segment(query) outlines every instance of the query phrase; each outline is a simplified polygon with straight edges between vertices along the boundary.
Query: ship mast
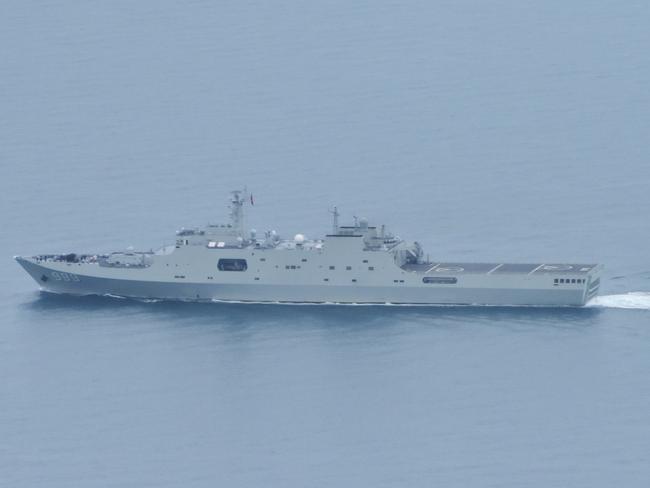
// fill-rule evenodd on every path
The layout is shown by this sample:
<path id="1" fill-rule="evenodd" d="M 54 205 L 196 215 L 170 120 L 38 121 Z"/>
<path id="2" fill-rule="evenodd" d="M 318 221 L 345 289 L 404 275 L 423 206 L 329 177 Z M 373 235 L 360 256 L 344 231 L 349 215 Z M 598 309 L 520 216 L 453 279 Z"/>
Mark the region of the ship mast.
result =
<path id="1" fill-rule="evenodd" d="M 332 233 L 333 235 L 337 235 L 339 231 L 339 226 L 338 219 L 339 215 L 340 215 L 336 206 L 329 212 L 332 213 Z"/>
<path id="2" fill-rule="evenodd" d="M 241 194 L 246 192 L 239 189 L 231 192 L 232 196 L 231 198 L 230 213 L 231 226 L 235 229 L 240 237 L 244 237 L 244 212 L 243 208 L 245 201 L 245 195 L 243 198 Z"/>

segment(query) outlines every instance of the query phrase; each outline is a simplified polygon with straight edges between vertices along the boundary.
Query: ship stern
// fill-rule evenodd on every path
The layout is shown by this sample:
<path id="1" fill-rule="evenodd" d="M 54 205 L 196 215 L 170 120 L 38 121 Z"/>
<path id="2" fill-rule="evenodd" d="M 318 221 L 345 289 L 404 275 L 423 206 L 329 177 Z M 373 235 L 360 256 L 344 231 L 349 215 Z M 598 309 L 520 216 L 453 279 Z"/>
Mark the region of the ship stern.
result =
<path id="1" fill-rule="evenodd" d="M 583 301 L 582 305 L 586 305 L 589 301 L 598 296 L 599 292 L 603 267 L 602 265 L 597 265 L 590 271 L 587 279 L 586 284 L 583 295 Z"/>

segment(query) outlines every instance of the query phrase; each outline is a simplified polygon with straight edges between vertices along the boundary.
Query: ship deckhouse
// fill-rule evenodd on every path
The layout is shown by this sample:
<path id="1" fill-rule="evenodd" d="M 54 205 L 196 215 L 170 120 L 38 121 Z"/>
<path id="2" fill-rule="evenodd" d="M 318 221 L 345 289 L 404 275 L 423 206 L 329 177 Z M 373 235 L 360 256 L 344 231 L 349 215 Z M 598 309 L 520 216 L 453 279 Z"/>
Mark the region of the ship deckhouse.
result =
<path id="1" fill-rule="evenodd" d="M 356 219 L 353 226 L 339 226 L 339 213 L 336 206 L 332 212 L 332 231 L 321 239 L 307 239 L 301 234 L 296 234 L 293 239 L 282 239 L 275 230 L 268 230 L 260 238 L 255 230 L 244 231 L 244 207 L 248 201 L 252 201 L 246 191 L 231 191 L 230 210 L 230 219 L 228 223 L 210 224 L 200 229 L 182 229 L 176 232 L 176 249 L 185 246 L 203 246 L 215 250 L 254 249 L 259 250 L 290 250 L 313 251 L 342 257 L 351 252 L 355 253 L 371 251 L 393 253 L 397 265 L 414 264 L 422 261 L 423 254 L 420 246 L 417 242 L 409 245 L 388 231 L 384 224 L 379 227 L 371 226 L 366 218 Z"/>

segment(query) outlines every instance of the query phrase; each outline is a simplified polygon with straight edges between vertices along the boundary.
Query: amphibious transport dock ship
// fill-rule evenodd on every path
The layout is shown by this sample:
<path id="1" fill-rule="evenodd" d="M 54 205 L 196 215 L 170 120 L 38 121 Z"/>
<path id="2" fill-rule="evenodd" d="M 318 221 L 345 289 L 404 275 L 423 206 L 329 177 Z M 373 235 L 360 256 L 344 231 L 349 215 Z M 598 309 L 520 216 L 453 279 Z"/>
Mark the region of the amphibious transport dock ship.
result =
<path id="1" fill-rule="evenodd" d="M 281 239 L 275 231 L 268 231 L 262 236 L 244 230 L 244 207 L 253 198 L 242 191 L 234 191 L 230 203 L 230 222 L 193 229 L 182 229 L 176 233 L 175 245 L 164 247 L 156 252 L 116 252 L 109 254 L 49 254 L 15 258 L 45 291 L 79 295 L 109 295 L 134 298 L 179 300 L 296 303 L 425 304 L 551 306 L 581 306 L 598 294 L 601 267 L 593 264 L 534 263 L 530 264 L 441 262 L 426 260 L 419 242 L 408 243 L 388 231 L 385 226 L 371 226 L 366 219 L 356 219 L 353 226 L 339 226 L 339 212 L 334 208 L 331 233 L 320 239 L 309 240 L 299 233 L 292 239 Z"/>

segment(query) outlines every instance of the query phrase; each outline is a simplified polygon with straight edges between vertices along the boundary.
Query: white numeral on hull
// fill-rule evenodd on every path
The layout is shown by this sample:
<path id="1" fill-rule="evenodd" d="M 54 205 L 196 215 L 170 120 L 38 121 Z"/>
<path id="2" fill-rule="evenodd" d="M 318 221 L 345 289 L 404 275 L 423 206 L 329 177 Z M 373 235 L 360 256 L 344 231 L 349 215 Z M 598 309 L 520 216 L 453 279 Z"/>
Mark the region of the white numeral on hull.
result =
<path id="1" fill-rule="evenodd" d="M 80 280 L 78 276 L 74 274 L 70 273 L 52 271 L 51 274 L 52 278 L 58 281 L 75 282 L 79 282 Z"/>

